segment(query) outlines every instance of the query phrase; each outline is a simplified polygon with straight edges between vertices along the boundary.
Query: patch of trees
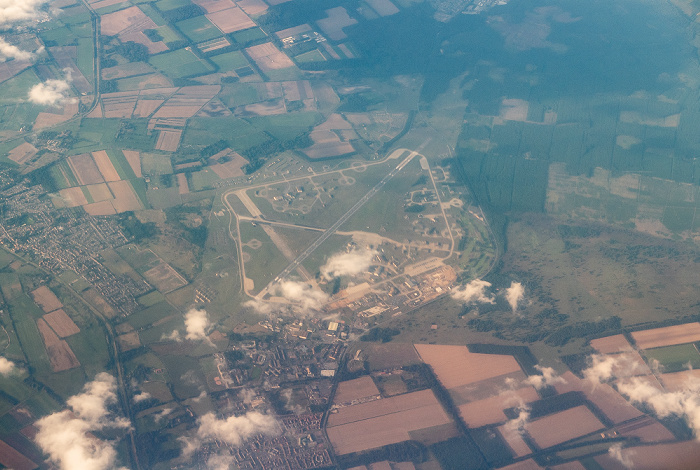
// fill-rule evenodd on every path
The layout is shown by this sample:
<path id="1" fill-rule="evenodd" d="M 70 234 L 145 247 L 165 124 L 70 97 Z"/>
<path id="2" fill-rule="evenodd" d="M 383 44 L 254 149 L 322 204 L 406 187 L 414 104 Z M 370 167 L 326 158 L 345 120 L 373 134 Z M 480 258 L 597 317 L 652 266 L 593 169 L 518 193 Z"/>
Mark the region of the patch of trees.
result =
<path id="1" fill-rule="evenodd" d="M 128 42 L 120 44 L 115 47 L 115 52 L 119 54 L 130 62 L 138 62 L 142 61 L 145 62 L 148 60 L 149 56 L 148 48 L 144 45 L 132 41 L 128 41 Z"/>
<path id="2" fill-rule="evenodd" d="M 229 142 L 222 139 L 202 149 L 200 153 L 203 158 L 209 158 L 223 150 L 229 147 Z"/>
<path id="3" fill-rule="evenodd" d="M 445 470 L 480 469 L 488 468 L 479 450 L 473 442 L 473 441 L 464 436 L 459 436 L 431 445 L 430 450 L 440 463 L 441 468 Z"/>
<path id="4" fill-rule="evenodd" d="M 411 204 L 404 207 L 404 211 L 406 212 L 413 213 L 419 213 L 424 211 L 425 210 L 425 206 L 421 204 Z"/>
<path id="5" fill-rule="evenodd" d="M 137 243 L 145 239 L 151 238 L 159 233 L 159 231 L 154 222 L 143 223 L 134 215 L 133 211 L 123 212 L 117 217 L 122 229 L 128 237 L 133 238 L 133 241 Z"/>
<path id="6" fill-rule="evenodd" d="M 243 171 L 247 174 L 251 174 L 263 166 L 267 159 L 285 151 L 310 147 L 313 143 L 308 134 L 303 134 L 293 139 L 285 141 L 281 141 L 273 137 L 266 141 L 258 145 L 241 152 L 250 162 L 243 167 Z"/>
<path id="7" fill-rule="evenodd" d="M 100 83 L 100 92 L 103 93 L 110 93 L 118 91 L 117 81 L 115 80 L 101 80 Z"/>
<path id="8" fill-rule="evenodd" d="M 29 173 L 28 177 L 33 185 L 39 184 L 48 192 L 56 192 L 60 189 L 57 185 L 54 179 L 51 174 L 50 169 L 53 166 L 46 166 Z"/>
<path id="9" fill-rule="evenodd" d="M 591 238 L 600 236 L 603 232 L 602 228 L 600 227 L 588 225 L 562 225 L 557 225 L 557 230 L 562 238 Z"/>
<path id="10" fill-rule="evenodd" d="M 224 356 L 229 363 L 234 364 L 245 359 L 246 356 L 242 351 L 238 350 L 232 350 L 224 352 Z"/>
<path id="11" fill-rule="evenodd" d="M 392 338 L 400 333 L 400 331 L 396 329 L 391 328 L 375 327 L 370 330 L 365 334 L 360 337 L 361 340 L 371 342 L 381 341 L 383 343 L 389 342 Z"/>
<path id="12" fill-rule="evenodd" d="M 188 5 L 168 11 L 162 11 L 161 14 L 168 22 L 173 23 L 196 17 L 197 16 L 204 15 L 205 11 L 200 7 L 196 5 L 192 4 Z"/>
<path id="13" fill-rule="evenodd" d="M 162 36 L 157 30 L 153 29 L 147 29 L 142 32 L 153 42 L 159 42 L 165 40 Z"/>
<path id="14" fill-rule="evenodd" d="M 563 346 L 571 340 L 576 338 L 580 338 L 618 330 L 621 328 L 621 318 L 617 316 L 612 317 L 595 322 L 584 321 L 565 326 L 560 328 L 548 336 L 545 340 L 546 343 L 555 346 Z"/>

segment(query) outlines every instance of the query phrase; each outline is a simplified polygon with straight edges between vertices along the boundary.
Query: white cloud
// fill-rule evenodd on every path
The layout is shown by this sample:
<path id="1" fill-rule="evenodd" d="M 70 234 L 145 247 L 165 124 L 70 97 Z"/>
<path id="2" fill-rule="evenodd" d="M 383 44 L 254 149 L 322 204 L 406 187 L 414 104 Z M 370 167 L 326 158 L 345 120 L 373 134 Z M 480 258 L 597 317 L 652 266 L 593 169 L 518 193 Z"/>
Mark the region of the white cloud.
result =
<path id="1" fill-rule="evenodd" d="M 550 367 L 543 367 L 539 365 L 535 365 L 535 368 L 541 372 L 541 375 L 530 375 L 525 381 L 527 384 L 532 385 L 535 389 L 539 390 L 547 386 L 554 385 L 558 383 L 566 383 L 565 379 L 557 375 L 554 369 Z"/>
<path id="2" fill-rule="evenodd" d="M 47 3 L 47 0 L 0 0 L 0 26 L 16 22 L 30 20 L 36 18 L 40 15 L 40 8 Z"/>
<path id="3" fill-rule="evenodd" d="M 16 365 L 13 361 L 11 361 L 4 357 L 0 357 L 0 375 L 7 376 L 13 373 L 17 370 Z"/>
<path id="4" fill-rule="evenodd" d="M 263 315 L 269 315 L 273 313 L 278 313 L 285 310 L 286 306 L 281 304 L 277 304 L 272 302 L 267 302 L 257 299 L 252 299 L 242 304 L 244 307 L 253 309 L 256 313 Z"/>
<path id="5" fill-rule="evenodd" d="M 203 442 L 217 440 L 236 447 L 240 446 L 248 439 L 258 434 L 275 435 L 280 432 L 277 422 L 272 416 L 262 414 L 258 412 L 249 412 L 241 416 L 234 416 L 224 419 L 219 419 L 211 411 L 198 419 L 199 426 L 194 437 L 189 439 L 184 437 L 179 439 L 184 443 L 183 456 L 187 458 L 200 447 Z"/>
<path id="6" fill-rule="evenodd" d="M 298 313 L 305 314 L 309 314 L 311 310 L 320 310 L 323 304 L 327 302 L 329 298 L 327 294 L 319 289 L 308 283 L 292 281 L 283 281 L 272 288 L 274 294 L 284 298 L 293 303 L 298 307 Z"/>
<path id="7" fill-rule="evenodd" d="M 608 451 L 608 455 L 622 464 L 626 468 L 633 468 L 633 463 L 631 457 L 632 451 L 623 450 L 622 443 L 616 443 L 610 447 Z"/>
<path id="8" fill-rule="evenodd" d="M 452 298 L 465 304 L 478 303 L 487 303 L 492 304 L 495 302 L 493 296 L 487 292 L 487 288 L 491 287 L 492 283 L 478 279 L 476 279 L 460 288 L 456 288 L 451 291 Z"/>
<path id="9" fill-rule="evenodd" d="M 185 334 L 184 338 L 193 341 L 206 341 L 207 343 L 212 344 L 208 337 L 208 333 L 211 328 L 211 324 L 208 319 L 207 313 L 206 311 L 192 308 L 185 315 Z M 174 330 L 169 334 L 163 334 L 160 339 L 180 342 L 183 338 L 178 330 Z"/>
<path id="10" fill-rule="evenodd" d="M 149 393 L 144 391 L 136 395 L 134 395 L 133 400 L 134 403 L 138 403 L 149 399 L 153 397 Z"/>
<path id="11" fill-rule="evenodd" d="M 201 391 L 201 393 L 196 397 L 191 399 L 193 403 L 198 403 L 202 400 L 207 397 L 207 392 L 205 391 Z"/>
<path id="12" fill-rule="evenodd" d="M 644 372 L 644 367 L 636 360 L 632 354 L 621 353 L 613 355 L 594 354 L 589 357 L 589 367 L 583 371 L 584 378 L 594 383 L 602 383 L 614 378 L 621 377 L 627 377 Z"/>
<path id="13" fill-rule="evenodd" d="M 330 257 L 320 269 L 321 274 L 324 279 L 329 280 L 335 277 L 344 276 L 354 276 L 366 272 L 369 268 L 373 258 L 378 252 L 375 250 L 354 250 L 356 251 L 338 253 Z"/>
<path id="14" fill-rule="evenodd" d="M 207 461 L 207 470 L 229 470 L 231 466 L 235 463 L 235 459 L 230 455 L 211 455 Z"/>
<path id="15" fill-rule="evenodd" d="M 152 414 L 152 416 L 157 424 L 158 423 L 164 418 L 170 414 L 172 413 L 173 409 L 171 408 L 164 408 L 160 412 Z"/>
<path id="16" fill-rule="evenodd" d="M 185 314 L 185 321 L 186 333 L 185 338 L 189 340 L 208 340 L 207 335 L 211 325 L 209 321 L 205 310 L 191 309 Z"/>
<path id="17" fill-rule="evenodd" d="M 162 334 L 160 339 L 161 341 L 168 340 L 180 342 L 182 339 L 178 330 L 173 330 L 171 333 L 166 335 L 165 333 Z"/>
<path id="18" fill-rule="evenodd" d="M 519 304 L 524 298 L 524 289 L 523 285 L 519 282 L 511 282 L 510 288 L 505 289 L 504 294 L 514 313 L 517 309 Z"/>
<path id="19" fill-rule="evenodd" d="M 30 89 L 28 96 L 31 102 L 42 105 L 60 105 L 67 101 L 67 93 L 70 89 L 69 80 L 49 79 L 43 83 L 37 84 Z"/>
<path id="20" fill-rule="evenodd" d="M 28 60 L 33 58 L 35 55 L 31 52 L 23 50 L 18 47 L 14 45 L 9 43 L 0 37 L 0 58 L 22 60 Z"/>
<path id="21" fill-rule="evenodd" d="M 253 390 L 244 388 L 240 390 L 239 395 L 244 404 L 251 404 L 253 399 L 256 397 L 256 392 Z"/>
<path id="22" fill-rule="evenodd" d="M 614 355 L 593 355 L 590 360 L 591 366 L 583 372 L 585 377 L 595 383 L 601 383 L 609 380 L 616 379 L 615 386 L 620 393 L 633 403 L 642 404 L 650 408 L 659 418 L 675 415 L 685 420 L 697 438 L 700 438 L 700 381 L 689 381 L 684 388 L 676 391 L 667 391 L 657 388 L 648 381 L 634 376 L 643 368 L 628 355 L 623 353 Z"/>
<path id="23" fill-rule="evenodd" d="M 68 399 L 67 403 L 70 409 L 54 413 L 39 420 L 35 424 L 38 430 L 35 440 L 41 449 L 49 456 L 49 460 L 61 470 L 111 470 L 116 468 L 117 455 L 114 442 L 99 440 L 93 433 L 97 431 L 112 429 L 125 429 L 130 427 L 129 420 L 111 415 L 108 407 L 117 403 L 116 388 L 117 390 L 116 378 L 106 373 L 99 373 L 94 380 L 84 386 L 83 392 Z"/>

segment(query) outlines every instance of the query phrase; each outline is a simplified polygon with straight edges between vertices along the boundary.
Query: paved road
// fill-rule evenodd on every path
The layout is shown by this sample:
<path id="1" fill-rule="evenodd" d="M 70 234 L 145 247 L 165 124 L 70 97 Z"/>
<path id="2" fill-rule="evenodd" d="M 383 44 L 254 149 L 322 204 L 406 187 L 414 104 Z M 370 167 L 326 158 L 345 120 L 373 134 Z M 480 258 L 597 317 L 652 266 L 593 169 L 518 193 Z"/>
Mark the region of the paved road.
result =
<path id="1" fill-rule="evenodd" d="M 386 183 L 410 162 L 417 153 L 412 151 L 411 153 L 367 193 L 358 201 L 303 252 L 289 265 L 287 266 L 273 282 L 277 282 L 283 279 L 293 272 L 297 267 L 327 239 L 332 235 L 370 199 L 383 188 Z M 267 288 L 260 293 L 267 292 Z"/>

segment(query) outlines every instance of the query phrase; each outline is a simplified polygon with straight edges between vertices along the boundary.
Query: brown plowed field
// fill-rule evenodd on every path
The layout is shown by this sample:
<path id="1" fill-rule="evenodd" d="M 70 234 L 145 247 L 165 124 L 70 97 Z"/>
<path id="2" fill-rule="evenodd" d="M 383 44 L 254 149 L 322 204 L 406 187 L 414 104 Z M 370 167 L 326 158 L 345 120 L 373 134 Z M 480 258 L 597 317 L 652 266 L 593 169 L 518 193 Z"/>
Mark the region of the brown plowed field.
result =
<path id="1" fill-rule="evenodd" d="M 105 181 L 109 182 L 118 181 L 121 179 L 118 173 L 114 167 L 106 151 L 97 151 L 92 153 L 93 158 L 99 170 Z"/>
<path id="2" fill-rule="evenodd" d="M 409 432 L 450 423 L 450 419 L 430 389 L 394 397 L 377 400 L 367 403 L 340 408 L 338 412 L 329 416 L 327 434 L 337 454 L 341 455 L 349 453 L 362 451 L 411 439 Z"/>
<path id="3" fill-rule="evenodd" d="M 520 367 L 517 362 L 512 356 L 474 353 L 470 353 L 465 346 L 415 344 L 415 347 L 422 360 L 427 364 L 431 366 L 437 377 L 445 388 L 449 389 L 510 373 L 520 371 Z"/>
<path id="4" fill-rule="evenodd" d="M 81 366 L 80 363 L 75 355 L 66 341 L 60 339 L 42 318 L 37 321 L 37 326 L 40 332 L 46 348 L 50 361 L 53 372 L 58 372 Z"/>
<path id="5" fill-rule="evenodd" d="M 46 286 L 42 286 L 31 292 L 31 294 L 34 300 L 42 309 L 46 313 L 62 308 L 64 306 L 61 302 L 53 292 Z"/>
<path id="6" fill-rule="evenodd" d="M 59 309 L 44 315 L 43 318 L 59 337 L 64 338 L 80 332 L 79 328 L 65 312 L 63 309 Z"/>
<path id="7" fill-rule="evenodd" d="M 695 322 L 667 327 L 641 331 L 631 333 L 637 345 L 640 349 L 646 349 L 695 342 L 700 340 L 700 323 Z"/>
<path id="8" fill-rule="evenodd" d="M 591 433 L 604 428 L 604 426 L 586 406 L 578 406 L 573 408 L 563 411 L 526 423 L 525 428 L 528 433 L 538 446 L 543 449 L 548 448 L 563 442 Z"/>

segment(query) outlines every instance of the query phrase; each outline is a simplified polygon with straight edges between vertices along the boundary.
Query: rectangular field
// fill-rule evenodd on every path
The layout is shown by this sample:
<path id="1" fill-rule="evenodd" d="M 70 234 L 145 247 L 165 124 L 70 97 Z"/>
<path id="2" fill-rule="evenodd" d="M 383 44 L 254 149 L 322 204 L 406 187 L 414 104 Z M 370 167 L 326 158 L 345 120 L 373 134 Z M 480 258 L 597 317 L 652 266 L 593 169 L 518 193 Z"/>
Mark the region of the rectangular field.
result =
<path id="1" fill-rule="evenodd" d="M 695 322 L 685 324 L 634 332 L 631 334 L 637 345 L 641 349 L 645 349 L 695 342 L 700 340 L 700 323 Z"/>
<path id="2" fill-rule="evenodd" d="M 517 390 L 510 390 L 494 396 L 480 400 L 475 401 L 458 406 L 459 413 L 466 425 L 471 428 L 475 428 L 492 424 L 504 422 L 508 419 L 503 410 L 509 408 L 517 406 L 521 403 L 528 403 L 538 400 L 539 396 L 533 387 L 525 387 Z"/>
<path id="3" fill-rule="evenodd" d="M 64 338 L 80 332 L 80 329 L 66 313 L 63 309 L 59 309 L 47 314 L 43 316 L 43 318 L 59 337 Z"/>
<path id="4" fill-rule="evenodd" d="M 513 356 L 471 353 L 466 346 L 440 345 L 416 344 L 415 348 L 422 360 L 432 368 L 436 376 L 445 388 L 449 389 L 520 371 L 520 367 Z"/>
<path id="5" fill-rule="evenodd" d="M 42 309 L 46 313 L 62 308 L 63 304 L 61 302 L 53 292 L 46 286 L 42 286 L 31 292 L 31 294 L 34 300 Z"/>
<path id="6" fill-rule="evenodd" d="M 339 383 L 334 399 L 334 403 L 346 403 L 363 398 L 379 395 L 379 391 L 374 382 L 370 376 L 363 376 L 358 378 L 342 382 Z"/>
<path id="7" fill-rule="evenodd" d="M 77 179 L 80 185 L 103 183 L 104 181 L 98 168 L 90 155 L 91 154 L 82 154 L 69 157 L 66 160 L 70 168 Z"/>
<path id="8" fill-rule="evenodd" d="M 97 151 L 92 153 L 93 158 L 99 170 L 105 181 L 109 182 L 113 182 L 121 179 L 117 171 L 113 165 L 106 151 Z"/>
<path id="9" fill-rule="evenodd" d="M 690 389 L 700 381 L 700 370 L 696 369 L 691 370 L 686 370 L 673 373 L 664 373 L 660 377 L 666 390 L 670 392 L 681 391 L 681 390 Z"/>
<path id="10" fill-rule="evenodd" d="M 182 133 L 182 130 L 159 130 L 159 136 L 155 148 L 159 150 L 171 152 L 175 152 L 179 146 Z"/>
<path id="11" fill-rule="evenodd" d="M 648 361 L 657 360 L 663 368 L 662 370 L 666 372 L 676 372 L 690 368 L 695 369 L 700 368 L 700 354 L 694 344 L 681 344 L 679 345 L 669 346 L 645 350 L 644 353 Z"/>
<path id="12" fill-rule="evenodd" d="M 208 14 L 205 16 L 213 23 L 225 34 L 227 34 L 257 26 L 255 24 L 245 12 L 237 7 L 235 7 Z"/>
<path id="13" fill-rule="evenodd" d="M 604 428 L 604 426 L 587 407 L 582 405 L 526 423 L 525 428 L 530 436 L 539 447 L 543 449 L 548 448 L 561 443 L 596 431 Z"/>
<path id="14" fill-rule="evenodd" d="M 327 432 L 330 440 L 337 454 L 341 455 L 349 453 L 362 451 L 408 440 L 411 432 L 435 426 L 447 424 L 451 421 L 431 390 L 424 390 L 395 397 L 377 400 L 371 402 L 340 408 L 338 413 L 330 415 Z"/>
<path id="15" fill-rule="evenodd" d="M 625 337 L 622 334 L 595 339 L 590 341 L 590 345 L 600 353 L 603 354 L 616 353 L 625 350 L 631 349 L 631 346 Z"/>
<path id="16" fill-rule="evenodd" d="M 75 355 L 66 341 L 60 339 L 43 319 L 38 319 L 37 326 L 42 337 L 50 362 L 53 372 L 58 372 L 68 370 L 74 368 L 79 367 L 80 363 Z"/>

